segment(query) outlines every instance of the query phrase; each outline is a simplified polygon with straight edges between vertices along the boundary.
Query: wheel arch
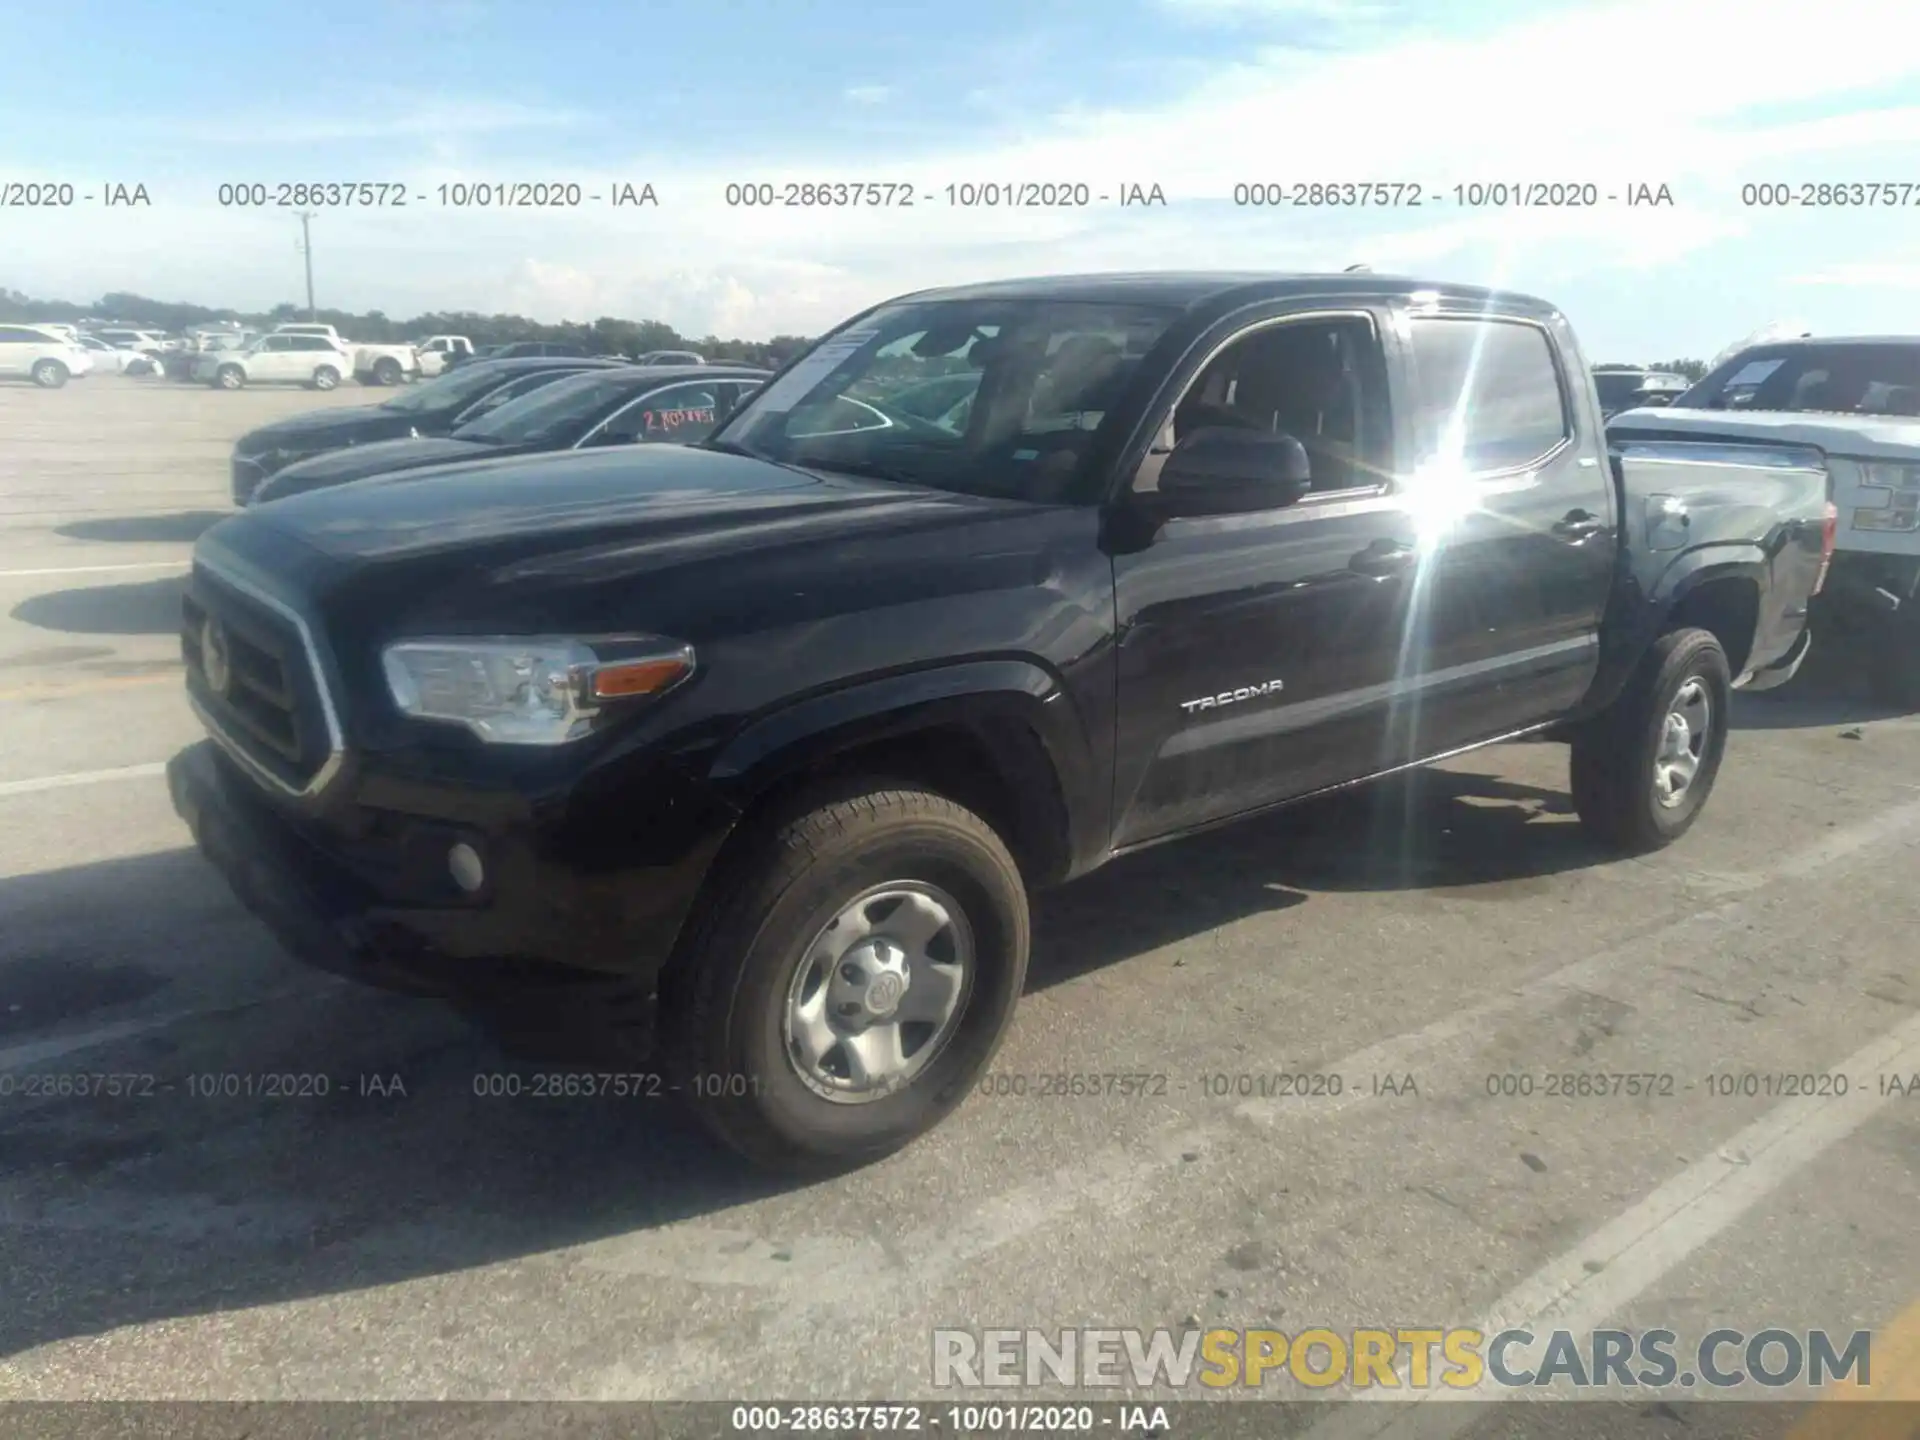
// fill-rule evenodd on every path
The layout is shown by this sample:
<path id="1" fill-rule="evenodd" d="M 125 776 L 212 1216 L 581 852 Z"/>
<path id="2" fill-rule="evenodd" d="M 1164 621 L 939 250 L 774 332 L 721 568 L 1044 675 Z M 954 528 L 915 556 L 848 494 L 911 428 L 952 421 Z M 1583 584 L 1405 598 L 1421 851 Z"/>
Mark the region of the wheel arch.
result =
<path id="1" fill-rule="evenodd" d="M 1756 549 L 1751 557 L 1715 559 L 1704 557 L 1677 578 L 1661 606 L 1656 635 L 1680 628 L 1701 628 L 1711 633 L 1720 644 L 1734 676 L 1742 674 L 1757 637 L 1767 565 Z"/>
<path id="2" fill-rule="evenodd" d="M 714 758 L 708 776 L 742 812 L 735 836 L 750 832 L 753 820 L 816 785 L 861 774 L 923 785 L 975 810 L 1001 833 L 1030 886 L 1038 888 L 1069 877 L 1094 842 L 1087 832 L 1090 797 L 1097 793 L 1085 728 L 1055 676 L 1032 661 L 1012 659 L 969 662 L 874 679 L 790 702 L 749 722 Z"/>
<path id="3" fill-rule="evenodd" d="M 1766 555 L 1756 543 L 1695 550 L 1679 557 L 1651 582 L 1632 575 L 1624 576 L 1602 625 L 1600 666 L 1585 698 L 1564 723 L 1577 724 L 1603 711 L 1621 695 L 1640 666 L 1650 647 L 1664 634 L 1680 626 L 1697 624 L 1716 636 L 1738 677 L 1754 645 L 1768 567 Z"/>

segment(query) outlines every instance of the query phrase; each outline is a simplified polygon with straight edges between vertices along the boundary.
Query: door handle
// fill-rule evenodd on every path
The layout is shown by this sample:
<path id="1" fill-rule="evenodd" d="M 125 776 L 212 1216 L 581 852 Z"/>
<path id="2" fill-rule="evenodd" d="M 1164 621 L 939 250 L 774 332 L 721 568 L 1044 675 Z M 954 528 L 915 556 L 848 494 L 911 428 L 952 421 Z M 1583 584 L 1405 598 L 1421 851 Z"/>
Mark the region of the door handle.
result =
<path id="1" fill-rule="evenodd" d="M 1401 542 L 1382 539 L 1374 542 L 1353 556 L 1349 562 L 1349 569 L 1362 575 L 1382 580 L 1400 572 L 1412 563 L 1416 555 L 1416 547 Z"/>
<path id="2" fill-rule="evenodd" d="M 1606 521 L 1584 510 L 1577 509 L 1572 511 L 1551 527 L 1553 534 L 1564 539 L 1581 541 L 1604 532 L 1609 526 Z"/>

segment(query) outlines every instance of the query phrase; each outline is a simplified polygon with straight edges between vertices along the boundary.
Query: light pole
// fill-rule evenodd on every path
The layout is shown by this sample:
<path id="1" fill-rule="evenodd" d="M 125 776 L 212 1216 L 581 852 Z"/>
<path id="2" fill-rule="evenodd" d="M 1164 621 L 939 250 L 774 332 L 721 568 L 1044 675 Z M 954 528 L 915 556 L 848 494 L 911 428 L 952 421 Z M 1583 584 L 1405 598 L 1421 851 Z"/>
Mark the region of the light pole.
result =
<path id="1" fill-rule="evenodd" d="M 310 222 L 316 212 L 308 212 L 302 211 L 299 216 L 302 226 L 302 242 L 301 247 L 305 262 L 305 272 L 307 303 L 310 321 L 318 320 L 315 306 L 310 231 Z"/>

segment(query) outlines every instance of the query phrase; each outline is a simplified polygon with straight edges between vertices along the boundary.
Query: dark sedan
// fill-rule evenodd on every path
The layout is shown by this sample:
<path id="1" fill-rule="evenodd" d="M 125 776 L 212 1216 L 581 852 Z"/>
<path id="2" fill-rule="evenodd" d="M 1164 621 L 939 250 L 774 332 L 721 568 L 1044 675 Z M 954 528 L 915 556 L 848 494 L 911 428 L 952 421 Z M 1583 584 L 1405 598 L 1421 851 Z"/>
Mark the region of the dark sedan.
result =
<path id="1" fill-rule="evenodd" d="M 639 443 L 688 443 L 705 438 L 740 401 L 763 383 L 770 373 L 753 367 L 701 366 L 626 367 L 577 374 L 493 409 L 440 438 L 409 438 L 358 446 L 325 454 L 286 467 L 258 487 L 252 498 L 256 504 L 393 471 L 513 455 Z"/>
<path id="2" fill-rule="evenodd" d="M 587 370 L 634 368 L 621 362 L 580 357 L 543 357 L 478 363 L 417 386 L 379 405 L 316 409 L 265 425 L 242 436 L 235 444 L 231 464 L 232 495 L 236 504 L 247 504 L 263 480 L 294 463 L 343 448 L 403 438 L 445 436 L 459 426 L 534 389 Z"/>
<path id="3" fill-rule="evenodd" d="M 588 355 L 583 346 L 564 342 L 524 341 L 486 346 L 475 352 L 471 358 L 464 356 L 450 357 L 446 369 L 463 368 L 482 361 L 491 360 L 545 357 L 582 358 Z"/>

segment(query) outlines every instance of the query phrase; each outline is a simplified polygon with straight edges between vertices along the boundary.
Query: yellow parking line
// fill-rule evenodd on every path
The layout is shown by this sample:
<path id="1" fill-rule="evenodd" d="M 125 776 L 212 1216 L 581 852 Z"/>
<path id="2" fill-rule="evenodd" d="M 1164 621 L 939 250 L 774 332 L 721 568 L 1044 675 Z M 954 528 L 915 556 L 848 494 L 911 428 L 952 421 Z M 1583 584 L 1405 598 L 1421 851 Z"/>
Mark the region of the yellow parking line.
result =
<path id="1" fill-rule="evenodd" d="M 0 690 L 0 701 L 44 699 L 159 684 L 179 685 L 181 672 L 177 667 L 170 672 L 145 675 L 101 678 L 96 680 L 66 683 L 53 682 L 37 683 Z"/>
<path id="2" fill-rule="evenodd" d="M 1788 1440 L 1913 1440 L 1916 1415 L 1911 1405 L 1920 1401 L 1920 1303 L 1913 1304 L 1887 1325 L 1873 1329 L 1870 1382 L 1864 1386 L 1851 1378 L 1838 1384 L 1810 1408 L 1788 1436 Z M 1828 1402 L 1876 1402 L 1872 1410 L 1862 1410 L 1853 1404 Z"/>

